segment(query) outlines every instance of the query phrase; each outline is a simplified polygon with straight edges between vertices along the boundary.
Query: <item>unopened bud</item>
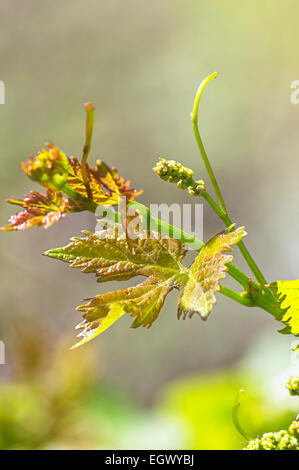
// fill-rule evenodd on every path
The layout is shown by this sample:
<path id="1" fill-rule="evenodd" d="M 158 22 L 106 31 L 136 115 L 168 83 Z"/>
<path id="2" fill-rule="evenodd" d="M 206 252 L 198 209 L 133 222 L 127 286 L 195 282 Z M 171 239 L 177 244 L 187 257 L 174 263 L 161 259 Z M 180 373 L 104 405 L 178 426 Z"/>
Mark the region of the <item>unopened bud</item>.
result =
<path id="1" fill-rule="evenodd" d="M 299 377 L 290 377 L 288 381 L 287 382 L 286 387 L 289 391 L 290 395 L 294 396 L 298 395 L 299 397 Z"/>

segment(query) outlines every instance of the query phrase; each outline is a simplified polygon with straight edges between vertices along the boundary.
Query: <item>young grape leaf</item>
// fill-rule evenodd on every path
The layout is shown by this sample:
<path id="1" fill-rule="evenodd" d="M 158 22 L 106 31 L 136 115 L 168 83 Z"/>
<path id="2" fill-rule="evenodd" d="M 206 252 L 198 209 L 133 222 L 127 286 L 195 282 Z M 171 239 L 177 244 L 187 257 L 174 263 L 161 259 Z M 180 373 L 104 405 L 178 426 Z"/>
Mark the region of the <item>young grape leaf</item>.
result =
<path id="1" fill-rule="evenodd" d="M 59 190 L 63 188 L 67 182 L 69 169 L 69 161 L 66 155 L 55 145 L 51 143 L 46 143 L 48 150 L 45 148 L 35 156 L 31 155 L 29 161 L 21 163 L 21 167 L 26 175 L 33 180 L 47 187 L 54 187 Z"/>
<path id="2" fill-rule="evenodd" d="M 24 208 L 24 211 L 18 213 L 12 216 L 9 220 L 9 226 L 1 227 L 0 230 L 11 231 L 16 230 L 14 231 L 23 230 L 35 226 L 43 226 L 47 228 L 64 217 L 67 213 L 72 211 L 72 209 L 67 198 L 63 197 L 62 193 L 53 189 L 47 188 L 46 190 L 46 194 L 42 194 L 33 191 L 24 197 L 24 200 L 19 200 L 9 199 L 8 202 L 12 204 L 18 205 Z"/>
<path id="3" fill-rule="evenodd" d="M 46 143 L 48 149 L 44 148 L 35 156 L 31 155 L 29 160 L 21 164 L 24 173 L 33 180 L 47 187 L 54 187 L 60 190 L 71 190 L 74 197 L 78 194 L 82 198 L 88 199 L 86 184 L 81 164 L 75 157 L 68 158 L 57 146 L 51 143 Z M 125 181 L 124 178 L 120 177 L 116 169 L 111 169 L 103 162 L 98 159 L 97 164 L 94 168 L 86 164 L 88 182 L 91 192 L 93 202 L 97 205 L 101 204 L 116 205 L 119 201 L 119 196 L 125 196 L 129 202 L 133 200 L 143 192 L 130 189 L 130 181 Z"/>
<path id="4" fill-rule="evenodd" d="M 226 264 L 231 261 L 233 257 L 223 253 L 232 250 L 231 245 L 237 244 L 246 234 L 244 227 L 231 231 L 227 230 L 213 237 L 201 250 L 193 264 L 189 270 L 187 283 L 181 293 L 179 302 L 178 313 L 179 319 L 182 314 L 185 318 L 188 314 L 191 317 L 194 313 L 198 313 L 202 319 L 206 319 L 211 311 L 216 301 L 215 294 L 219 289 L 219 281 L 225 277 Z"/>
<path id="5" fill-rule="evenodd" d="M 71 267 L 77 267 L 88 273 L 95 273 L 100 282 L 111 280 L 126 280 L 136 276 L 142 275 L 148 278 L 145 282 L 129 288 L 96 296 L 88 304 L 77 307 L 84 312 L 84 321 L 78 326 L 84 329 L 80 334 L 83 338 L 80 345 L 88 341 L 102 332 L 125 313 L 136 317 L 131 327 L 145 326 L 149 327 L 157 317 L 167 295 L 171 289 L 180 285 L 180 276 L 184 275 L 186 269 L 181 263 L 186 251 L 185 247 L 178 240 L 164 238 L 159 234 L 155 234 L 155 238 L 149 238 L 147 231 L 135 240 L 131 240 L 130 249 L 126 238 L 113 238 L 109 231 L 103 239 L 89 232 L 85 232 L 86 238 L 74 237 L 69 245 L 63 248 L 49 250 L 45 255 L 70 263 Z"/>
<path id="6" fill-rule="evenodd" d="M 285 281 L 278 281 L 274 282 L 270 285 L 275 295 L 279 298 L 280 304 L 281 312 L 277 320 L 282 321 L 287 326 L 280 332 L 285 333 L 291 333 L 297 335 L 299 334 L 299 279 L 295 280 Z"/>
<path id="7" fill-rule="evenodd" d="M 143 191 L 130 190 L 130 183 L 119 176 L 116 170 L 111 170 L 104 162 L 98 161 L 96 167 L 87 167 L 87 171 L 92 200 L 88 198 L 86 187 L 83 178 L 81 165 L 75 157 L 69 158 L 53 144 L 47 143 L 48 150 L 44 148 L 37 156 L 31 156 L 28 162 L 23 162 L 21 166 L 26 175 L 47 188 L 46 196 L 33 191 L 22 200 L 9 199 L 8 202 L 24 207 L 25 211 L 10 217 L 9 225 L 1 230 L 20 230 L 35 226 L 43 226 L 48 227 L 62 218 L 66 213 L 77 212 L 86 210 L 95 211 L 97 206 L 102 204 L 113 205 L 118 204 L 120 195 L 126 197 L 128 201 L 132 201 Z"/>
<path id="8" fill-rule="evenodd" d="M 132 201 L 143 192 L 130 189 L 130 182 L 119 176 L 116 169 L 111 169 L 103 162 L 99 160 L 96 166 L 92 167 L 87 164 L 87 160 L 90 150 L 94 118 L 94 107 L 90 102 L 84 105 L 86 112 L 86 127 L 85 144 L 83 150 L 82 161 L 81 165 L 75 157 L 69 158 L 53 143 L 46 143 L 47 148 L 43 148 L 36 156 L 31 155 L 28 161 L 21 163 L 21 167 L 26 175 L 34 181 L 46 187 L 48 191 L 45 195 L 33 192 L 26 196 L 24 200 L 9 200 L 9 202 L 23 206 L 26 210 L 11 217 L 9 226 L 1 230 L 19 230 L 36 225 L 43 225 L 47 227 L 64 216 L 66 212 L 74 212 L 88 210 L 95 213 L 97 205 L 118 205 L 121 196 L 125 197 L 127 202 Z"/>
<path id="9" fill-rule="evenodd" d="M 96 167 L 87 166 L 88 181 L 92 196 L 93 202 L 97 205 L 103 204 L 112 205 L 117 205 L 119 201 L 119 196 L 125 196 L 129 202 L 133 200 L 143 192 L 130 189 L 130 182 L 120 178 L 116 170 L 112 170 L 102 161 L 98 160 Z M 67 184 L 72 190 L 84 197 L 88 198 L 87 190 L 85 184 L 81 165 L 75 157 L 71 157 L 70 162 Z"/>
<path id="10" fill-rule="evenodd" d="M 117 320 L 126 313 L 137 317 L 131 326 L 135 328 L 142 325 L 149 327 L 156 319 L 163 305 L 166 296 L 174 286 L 166 281 L 160 285 L 155 284 L 156 280 L 150 279 L 136 286 L 96 296 L 88 304 L 77 307 L 77 310 L 85 312 L 83 316 L 84 320 L 75 328 L 84 330 L 77 336 L 83 338 L 73 347 L 78 347 L 94 338 L 104 331 L 109 327 Z"/>
<path id="11" fill-rule="evenodd" d="M 137 240 L 131 240 L 132 252 L 126 238 L 116 238 L 107 231 L 102 238 L 87 231 L 82 232 L 87 236 L 83 238 L 77 237 L 73 237 L 70 244 L 62 248 L 48 250 L 45 254 L 50 257 L 70 263 L 71 267 L 81 268 L 83 273 L 96 273 L 98 282 L 102 282 L 112 280 L 127 280 L 135 276 L 141 275 L 149 277 L 153 276 L 162 281 L 171 277 L 178 273 L 182 268 L 181 261 L 185 255 L 186 249 L 179 241 L 168 238 L 164 238 L 159 234 L 155 234 L 155 238 L 144 237 L 140 236 Z"/>
<path id="12" fill-rule="evenodd" d="M 87 304 L 79 306 L 77 310 L 84 312 L 83 320 L 77 327 L 83 330 L 78 337 L 82 338 L 76 346 L 81 345 L 103 332 L 115 321 L 126 313 L 136 317 L 131 327 L 149 326 L 156 320 L 168 293 L 175 288 L 181 292 L 179 314 L 186 313 L 186 307 L 190 315 L 195 312 L 203 315 L 210 310 L 215 302 L 214 292 L 219 290 L 219 280 L 225 276 L 225 264 L 233 258 L 222 253 L 229 250 L 230 246 L 238 242 L 246 234 L 242 228 L 232 232 L 225 232 L 214 237 L 201 251 L 194 263 L 189 270 L 181 263 L 186 252 L 184 245 L 177 240 L 166 238 L 159 234 L 152 234 L 150 239 L 148 231 L 139 234 L 137 239 L 130 240 L 130 245 L 125 237 L 114 238 L 109 231 L 101 237 L 85 231 L 85 238 L 74 237 L 66 247 L 49 250 L 45 255 L 69 263 L 71 267 L 79 268 L 86 273 L 95 273 L 99 282 L 114 280 L 127 280 L 133 277 L 141 275 L 147 277 L 145 281 L 132 287 L 99 295 L 91 299 Z M 192 296 L 196 296 L 193 303 Z M 205 308 L 198 307 L 205 304 Z"/>

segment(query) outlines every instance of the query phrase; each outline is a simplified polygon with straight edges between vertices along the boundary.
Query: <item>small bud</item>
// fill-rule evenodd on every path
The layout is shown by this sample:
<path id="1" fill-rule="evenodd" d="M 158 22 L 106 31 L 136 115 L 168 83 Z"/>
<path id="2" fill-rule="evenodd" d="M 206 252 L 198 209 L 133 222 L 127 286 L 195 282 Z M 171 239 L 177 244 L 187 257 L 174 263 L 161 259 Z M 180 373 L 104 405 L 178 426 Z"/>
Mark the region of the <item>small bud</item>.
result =
<path id="1" fill-rule="evenodd" d="M 295 396 L 299 396 L 299 377 L 290 377 L 288 381 L 287 382 L 286 387 L 289 391 L 290 395 Z"/>
<path id="2" fill-rule="evenodd" d="M 286 431 L 281 431 L 277 433 L 275 433 L 277 437 L 278 443 L 277 448 L 280 450 L 298 450 L 298 442 L 296 438 L 292 436 Z"/>
<path id="3" fill-rule="evenodd" d="M 189 194 L 191 195 L 200 196 L 205 189 L 205 185 L 203 180 L 197 180 L 199 181 L 195 181 L 194 185 L 189 189 Z"/>
<path id="4" fill-rule="evenodd" d="M 248 443 L 247 447 L 244 448 L 244 450 L 262 450 L 261 444 L 259 439 L 254 439 L 256 440 L 252 440 Z"/>
<path id="5" fill-rule="evenodd" d="M 260 441 L 261 445 L 263 450 L 275 450 L 277 446 L 277 440 L 275 434 L 271 432 L 267 433 L 265 433 L 262 437 Z"/>
<path id="6" fill-rule="evenodd" d="M 183 178 L 179 180 L 177 184 L 178 188 L 183 189 L 183 190 L 188 188 L 188 182 Z"/>
<path id="7" fill-rule="evenodd" d="M 294 420 L 289 427 L 289 433 L 295 437 L 299 440 L 299 420 Z"/>

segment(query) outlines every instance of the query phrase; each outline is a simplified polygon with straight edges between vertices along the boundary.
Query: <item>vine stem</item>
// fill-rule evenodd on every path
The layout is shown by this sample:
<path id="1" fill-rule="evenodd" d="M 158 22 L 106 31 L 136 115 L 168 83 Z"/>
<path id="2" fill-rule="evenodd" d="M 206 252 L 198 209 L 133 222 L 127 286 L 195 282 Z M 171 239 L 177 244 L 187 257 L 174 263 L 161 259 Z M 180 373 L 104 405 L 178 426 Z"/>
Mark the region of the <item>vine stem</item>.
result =
<path id="1" fill-rule="evenodd" d="M 215 191 L 220 207 L 225 214 L 227 214 L 227 211 L 222 194 L 213 170 L 207 155 L 199 132 L 198 123 L 198 112 L 200 100 L 204 89 L 207 84 L 213 79 L 217 77 L 218 73 L 217 71 L 203 80 L 198 89 L 195 97 L 193 109 L 191 114 L 191 118 L 193 125 L 193 129 L 196 141 L 201 155 L 210 179 Z"/>
<path id="2" fill-rule="evenodd" d="M 203 161 L 216 194 L 219 204 L 219 206 L 213 198 L 205 191 L 203 191 L 202 196 L 204 197 L 226 226 L 230 226 L 232 223 L 227 211 L 222 194 L 211 165 L 206 152 L 199 132 L 198 123 L 198 112 L 200 100 L 204 89 L 210 81 L 217 77 L 218 72 L 215 72 L 202 81 L 197 91 L 191 116 L 195 138 Z M 244 241 L 239 241 L 238 246 L 246 262 L 259 283 L 263 285 L 267 284 L 267 281 L 243 242 Z"/>
<path id="3" fill-rule="evenodd" d="M 254 306 L 256 305 L 253 300 L 249 297 L 245 295 L 240 294 L 224 286 L 220 285 L 220 293 L 221 293 L 231 299 L 245 306 L 250 307 Z"/>
<path id="4" fill-rule="evenodd" d="M 238 393 L 236 397 L 235 404 L 232 411 L 232 419 L 235 426 L 238 431 L 246 440 L 250 441 L 250 440 L 254 438 L 246 432 L 241 425 L 238 417 L 238 413 L 240 406 L 240 400 L 241 394 L 245 392 L 245 390 L 241 389 Z"/>
<path id="5" fill-rule="evenodd" d="M 258 282 L 263 285 L 267 284 L 266 280 L 259 268 L 246 247 L 242 240 L 237 244 L 243 256 L 251 270 L 255 276 Z M 233 222 L 228 215 L 224 213 L 211 196 L 206 191 L 202 191 L 202 195 L 216 213 L 224 223 L 227 227 L 231 226 Z"/>

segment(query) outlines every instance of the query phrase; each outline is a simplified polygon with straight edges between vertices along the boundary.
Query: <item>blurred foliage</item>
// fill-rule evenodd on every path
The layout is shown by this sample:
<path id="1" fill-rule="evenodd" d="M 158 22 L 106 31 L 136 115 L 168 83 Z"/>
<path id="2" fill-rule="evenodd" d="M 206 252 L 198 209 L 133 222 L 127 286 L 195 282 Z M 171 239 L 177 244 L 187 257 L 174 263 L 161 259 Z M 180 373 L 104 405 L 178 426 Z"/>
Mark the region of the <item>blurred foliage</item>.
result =
<path id="1" fill-rule="evenodd" d="M 0 449 L 94 449 L 98 448 L 139 449 L 240 449 L 248 443 L 238 432 L 233 423 L 233 412 L 240 387 L 246 388 L 246 393 L 241 395 L 237 418 L 240 424 L 251 436 L 260 436 L 265 432 L 285 429 L 295 416 L 298 397 L 294 397 L 289 404 L 282 395 L 277 402 L 274 392 L 273 385 L 265 373 L 263 382 L 258 372 L 252 373 L 249 364 L 245 370 L 243 364 L 235 368 L 211 373 L 193 375 L 166 385 L 151 408 L 143 407 L 123 390 L 115 385 L 96 378 L 96 365 L 99 361 L 94 348 L 82 348 L 73 352 L 67 349 L 70 343 L 69 338 L 61 340 L 55 347 L 51 346 L 53 336 L 32 321 L 30 330 L 14 329 L 10 336 L 12 348 L 10 356 L 14 365 L 11 376 L 0 384 Z"/>
<path id="2" fill-rule="evenodd" d="M 294 417 L 294 411 L 273 408 L 272 402 L 268 400 L 262 395 L 257 377 L 249 377 L 235 369 L 226 371 L 216 371 L 215 373 L 192 377 L 178 382 L 171 386 L 164 392 L 161 406 L 171 414 L 175 414 L 184 419 L 191 436 L 188 449 L 200 449 L 204 450 L 223 449 L 240 449 L 248 442 L 233 425 L 233 412 L 241 383 L 247 392 L 240 396 L 240 406 L 237 415 L 241 425 L 250 436 L 260 435 L 269 430 L 277 430 L 284 426 L 287 426 Z"/>
<path id="3" fill-rule="evenodd" d="M 13 345 L 12 354 L 13 371 L 9 381 L 0 385 L 0 449 L 19 448 L 17 449 L 53 447 L 54 443 L 64 446 L 89 446 L 93 439 L 86 422 L 76 419 L 77 408 L 86 392 L 95 381 L 95 369 L 91 350 L 85 351 L 81 354 L 71 354 L 68 350 L 67 340 L 62 341 L 55 348 L 51 347 L 51 334 L 45 332 L 32 320 L 29 330 L 16 328 L 10 338 Z"/>
<path id="4" fill-rule="evenodd" d="M 62 340 L 55 348 L 51 347 L 53 336 L 44 331 L 33 318 L 30 329 L 26 330 L 20 328 L 14 329 L 10 336 L 11 358 L 14 365 L 13 374 L 7 381 L 0 384 L 0 449 L 79 449 L 102 448 L 138 448 L 138 429 L 144 429 L 144 434 L 139 436 L 141 449 L 148 445 L 155 448 L 161 440 L 162 447 L 173 448 L 180 445 L 179 431 L 175 432 L 170 420 L 166 421 L 150 412 L 141 408 L 124 393 L 114 386 L 100 383 L 96 377 L 96 362 L 95 350 L 90 348 L 77 351 L 68 351 L 69 338 Z M 157 440 L 157 431 L 165 428 L 167 438 Z"/>

